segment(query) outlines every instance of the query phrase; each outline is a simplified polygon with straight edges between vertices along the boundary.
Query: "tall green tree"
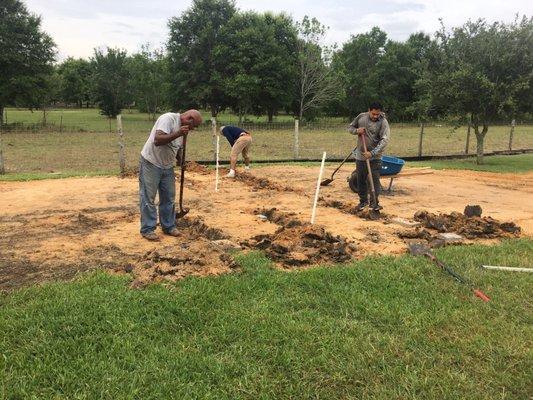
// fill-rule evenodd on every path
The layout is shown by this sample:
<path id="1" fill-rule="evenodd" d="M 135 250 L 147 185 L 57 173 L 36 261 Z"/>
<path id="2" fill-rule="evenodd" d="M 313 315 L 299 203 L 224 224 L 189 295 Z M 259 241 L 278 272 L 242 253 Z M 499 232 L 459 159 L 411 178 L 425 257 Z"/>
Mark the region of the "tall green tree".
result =
<path id="1" fill-rule="evenodd" d="M 128 66 L 131 78 L 131 87 L 133 98 L 139 111 L 148 113 L 151 119 L 155 120 L 156 114 L 160 112 L 165 100 L 165 95 L 168 91 L 168 81 L 167 60 L 162 50 L 152 50 L 145 44 L 140 52 L 131 56 L 128 62 Z"/>
<path id="2" fill-rule="evenodd" d="M 126 51 L 114 48 L 106 48 L 106 50 L 95 49 L 92 61 L 94 66 L 92 78 L 93 85 L 92 89 L 93 97 L 100 109 L 102 114 L 110 118 L 115 118 L 125 106 L 131 103 L 131 99 L 129 82 L 130 76 L 127 66 L 127 55 Z"/>
<path id="3" fill-rule="evenodd" d="M 87 105 L 91 99 L 91 80 L 93 72 L 91 63 L 84 59 L 76 59 L 69 57 L 58 66 L 58 72 L 61 78 L 61 84 L 60 91 L 62 101 L 68 104 L 76 104 L 77 107 L 81 108 L 85 102 Z"/>
<path id="4" fill-rule="evenodd" d="M 7 104 L 17 104 L 31 106 L 38 102 L 35 97 L 39 97 L 39 91 L 46 86 L 47 79 L 52 72 L 55 53 L 54 43 L 49 35 L 41 30 L 41 18 L 30 13 L 22 2 L 18 0 L 1 0 L 0 5 L 0 120 L 3 123 L 3 110 Z"/>
<path id="5" fill-rule="evenodd" d="M 275 15 L 271 13 L 258 14 L 254 12 L 236 13 L 221 31 L 221 42 L 215 49 L 215 68 L 221 74 L 224 90 L 229 103 L 240 116 L 251 111 L 257 114 L 267 114 L 270 122 L 278 110 L 288 107 L 292 101 L 292 93 L 290 89 L 290 83 L 295 81 L 296 65 L 296 30 L 291 18 L 283 14 Z"/>
<path id="6" fill-rule="evenodd" d="M 344 92 L 344 100 L 340 105 L 342 114 L 352 116 L 356 115 L 360 112 L 367 109 L 370 102 L 379 99 L 379 75 L 377 69 L 377 65 L 384 53 L 387 40 L 387 36 L 385 32 L 374 26 L 370 32 L 353 36 L 349 41 L 345 43 L 340 51 L 336 53 L 333 59 L 332 66 L 341 83 L 341 88 Z"/>
<path id="7" fill-rule="evenodd" d="M 167 47 L 169 58 L 170 85 L 169 92 L 169 101 L 175 109 L 194 107 L 208 108 L 214 117 L 229 104 L 223 89 L 223 78 L 214 65 L 214 49 L 220 42 L 220 31 L 236 12 L 234 2 L 229 0 L 194 0 L 192 6 L 178 17 L 172 18 L 169 22 L 170 33 Z"/>
<path id="8" fill-rule="evenodd" d="M 298 25 L 297 60 L 297 74 L 295 96 L 295 113 L 301 121 L 305 114 L 315 111 L 334 99 L 337 98 L 340 91 L 340 83 L 331 66 L 331 58 L 334 51 L 334 47 L 329 47 L 324 45 L 323 40 L 328 28 L 320 23 L 316 18 L 310 18 L 306 15 Z"/>
<path id="9" fill-rule="evenodd" d="M 533 18 L 524 17 L 509 24 L 498 22 L 489 25 L 485 20 L 470 21 L 448 33 L 444 27 L 436 34 L 441 44 L 442 58 L 446 62 L 445 67 L 432 76 L 432 94 L 437 104 L 454 114 L 461 115 L 470 114 L 477 142 L 477 163 L 483 163 L 484 143 L 490 124 L 503 118 L 508 119 L 520 112 L 530 112 L 533 108 L 531 101 L 533 88 Z"/>

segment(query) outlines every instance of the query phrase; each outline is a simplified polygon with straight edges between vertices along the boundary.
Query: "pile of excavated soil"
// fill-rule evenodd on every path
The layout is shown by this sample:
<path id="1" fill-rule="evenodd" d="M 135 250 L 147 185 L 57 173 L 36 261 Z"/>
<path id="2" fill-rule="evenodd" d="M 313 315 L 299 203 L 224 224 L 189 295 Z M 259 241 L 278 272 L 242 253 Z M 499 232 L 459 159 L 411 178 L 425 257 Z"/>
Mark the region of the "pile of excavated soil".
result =
<path id="1" fill-rule="evenodd" d="M 334 236 L 325 230 L 323 226 L 311 225 L 306 223 L 302 224 L 281 227 L 273 234 L 258 235 L 242 243 L 245 247 L 262 250 L 273 260 L 280 265 L 285 267 L 306 266 L 321 264 L 340 263 L 350 261 L 355 253 L 356 247 L 345 239 L 339 236 Z"/>
<path id="2" fill-rule="evenodd" d="M 296 218 L 296 213 L 288 213 L 279 211 L 277 208 L 271 208 L 269 209 L 265 209 L 255 210 L 254 214 L 264 215 L 267 219 L 269 221 L 278 225 L 287 227 L 289 228 L 302 225 L 303 223 Z"/>
<path id="3" fill-rule="evenodd" d="M 298 191 L 291 187 L 274 182 L 266 178 L 261 178 L 253 175 L 246 172 L 239 172 L 235 177 L 236 180 L 246 184 L 257 190 L 264 189 L 279 191 L 283 192 L 286 191 L 293 192 Z"/>
<path id="4" fill-rule="evenodd" d="M 421 222 L 423 226 L 429 229 L 433 229 L 439 232 L 452 232 L 463 236 L 468 239 L 485 238 L 495 238 L 516 237 L 520 235 L 521 229 L 514 222 L 500 222 L 490 217 L 468 217 L 463 214 L 456 212 L 449 214 L 436 214 L 425 211 L 417 211 L 414 216 L 415 220 Z"/>
<path id="5" fill-rule="evenodd" d="M 138 261 L 133 264 L 127 265 L 124 267 L 125 272 L 133 272 L 135 278 L 131 285 L 132 287 L 137 288 L 142 287 L 153 282 L 174 282 L 187 276 L 194 276 L 217 275 L 229 272 L 237 266 L 231 256 L 220 246 L 214 241 L 210 241 L 206 239 L 199 238 L 185 242 L 178 243 L 174 246 L 164 246 L 148 252 Z"/>
<path id="6" fill-rule="evenodd" d="M 208 167 L 198 163 L 194 161 L 186 161 L 186 171 L 195 173 L 207 175 L 207 174 L 211 174 L 211 172 Z M 179 165 L 178 168 L 179 170 Z"/>

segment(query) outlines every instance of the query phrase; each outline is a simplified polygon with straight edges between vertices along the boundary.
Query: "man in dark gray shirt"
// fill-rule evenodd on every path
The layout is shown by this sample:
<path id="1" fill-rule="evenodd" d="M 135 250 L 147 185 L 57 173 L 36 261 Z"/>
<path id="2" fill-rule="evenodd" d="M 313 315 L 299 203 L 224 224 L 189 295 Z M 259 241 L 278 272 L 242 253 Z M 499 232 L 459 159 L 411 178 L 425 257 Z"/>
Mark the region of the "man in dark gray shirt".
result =
<path id="1" fill-rule="evenodd" d="M 381 157 L 384 149 L 389 142 L 390 134 L 390 130 L 388 122 L 382 110 L 383 108 L 380 103 L 375 102 L 370 105 L 368 112 L 359 114 L 349 125 L 348 130 L 351 134 L 358 135 L 358 141 L 356 153 L 357 183 L 358 191 L 360 202 L 356 209 L 361 210 L 369 205 L 368 198 L 368 187 L 367 183 L 368 173 L 366 161 L 369 158 L 372 177 L 376 193 L 376 197 L 370 206 L 375 211 L 382 209 L 379 203 L 378 197 L 381 189 L 380 181 Z M 366 141 L 367 152 L 364 151 L 363 142 L 364 137 Z"/>

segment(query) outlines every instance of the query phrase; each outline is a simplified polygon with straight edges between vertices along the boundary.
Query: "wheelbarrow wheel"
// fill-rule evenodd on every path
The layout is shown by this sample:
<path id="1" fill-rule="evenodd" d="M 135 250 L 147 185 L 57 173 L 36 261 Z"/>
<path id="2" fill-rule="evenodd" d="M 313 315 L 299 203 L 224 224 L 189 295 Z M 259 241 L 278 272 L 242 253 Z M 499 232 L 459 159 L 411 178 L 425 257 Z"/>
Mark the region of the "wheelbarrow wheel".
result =
<path id="1" fill-rule="evenodd" d="M 351 190 L 355 193 L 359 192 L 358 191 L 357 184 L 357 171 L 353 171 L 349 178 L 348 179 L 348 184 Z"/>

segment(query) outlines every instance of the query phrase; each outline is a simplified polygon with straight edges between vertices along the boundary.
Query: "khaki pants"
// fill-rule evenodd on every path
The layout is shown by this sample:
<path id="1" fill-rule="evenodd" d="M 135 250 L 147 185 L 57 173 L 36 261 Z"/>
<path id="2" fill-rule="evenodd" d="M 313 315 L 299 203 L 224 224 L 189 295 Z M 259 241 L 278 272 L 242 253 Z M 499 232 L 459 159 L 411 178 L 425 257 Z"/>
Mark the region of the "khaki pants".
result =
<path id="1" fill-rule="evenodd" d="M 249 152 L 250 146 L 251 148 L 252 139 L 251 135 L 247 134 L 249 135 L 244 135 L 239 137 L 232 147 L 230 157 L 231 162 L 236 164 L 237 159 L 240 153 L 242 153 L 243 158 L 246 165 L 250 164 Z"/>

